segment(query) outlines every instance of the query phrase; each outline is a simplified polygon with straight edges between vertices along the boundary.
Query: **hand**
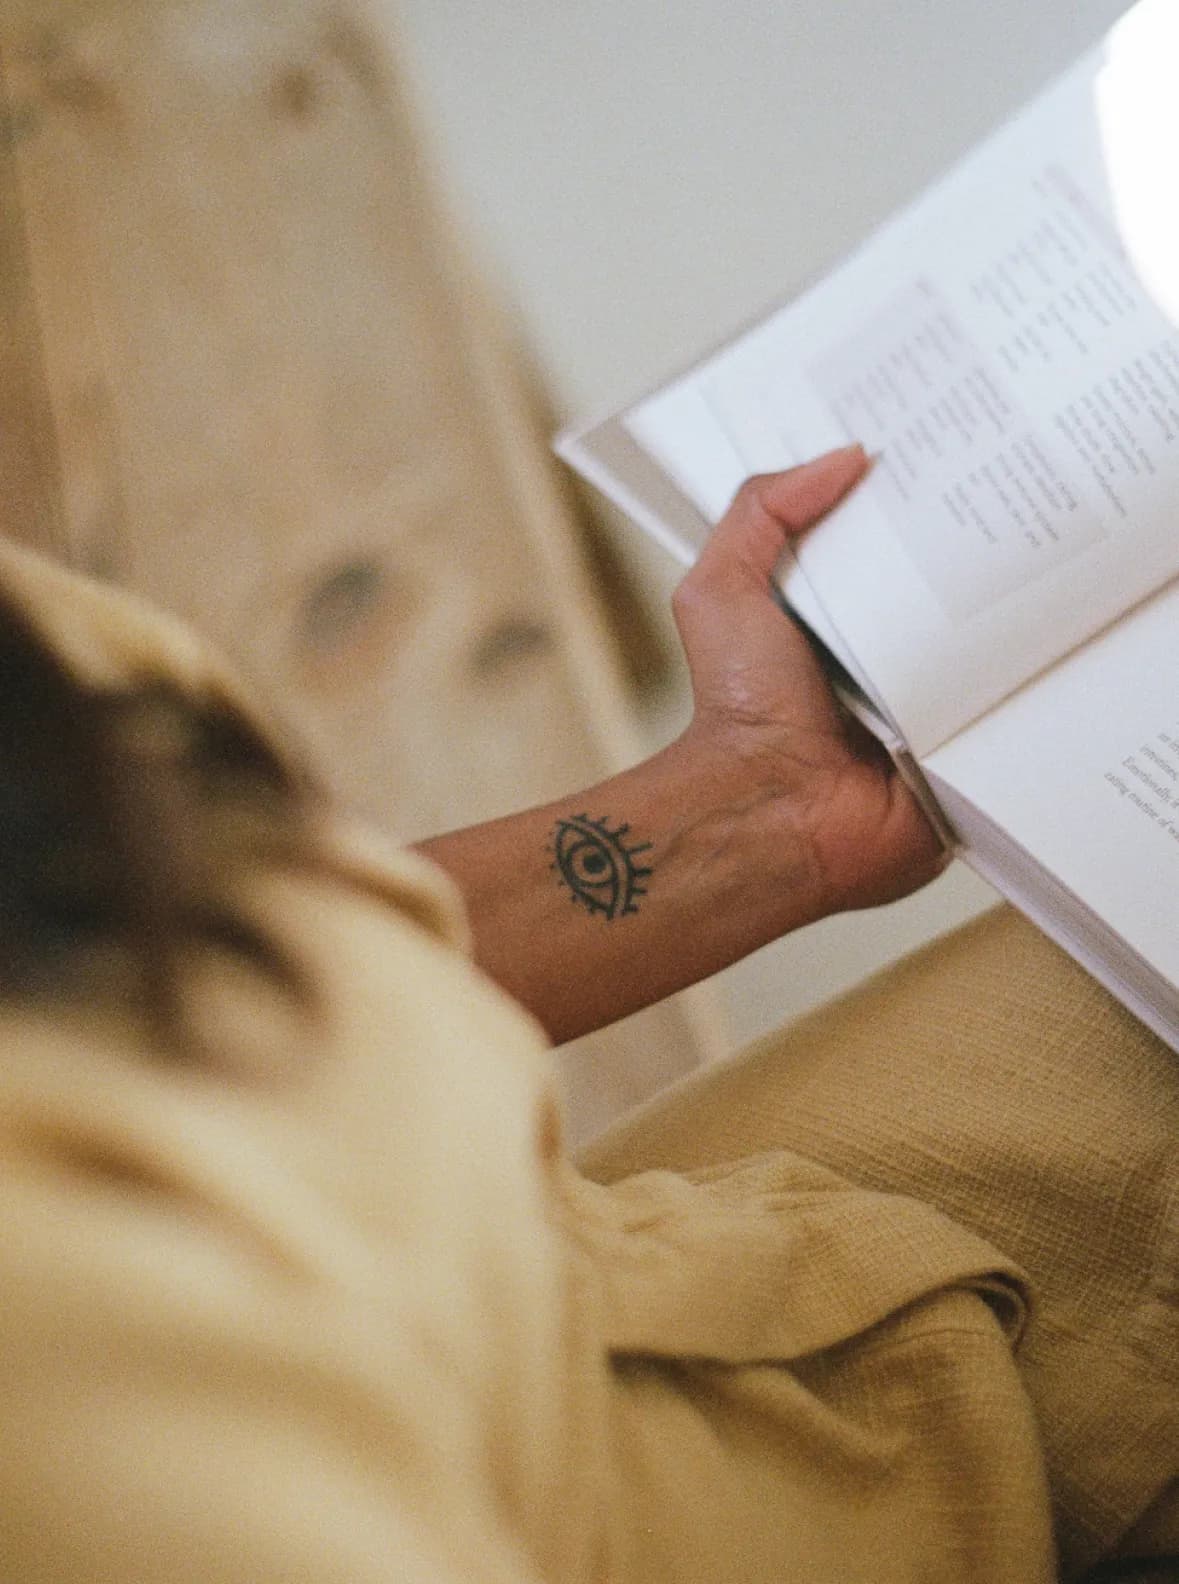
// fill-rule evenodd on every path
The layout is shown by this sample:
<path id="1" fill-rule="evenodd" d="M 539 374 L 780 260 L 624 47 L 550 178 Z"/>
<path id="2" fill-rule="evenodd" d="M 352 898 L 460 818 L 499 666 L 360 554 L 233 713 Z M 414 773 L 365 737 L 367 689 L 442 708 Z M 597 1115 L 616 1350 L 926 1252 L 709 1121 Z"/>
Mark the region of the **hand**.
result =
<path id="1" fill-rule="evenodd" d="M 946 861 L 937 841 L 884 752 L 842 713 L 804 636 L 779 609 L 770 581 L 789 537 L 818 521 L 866 473 L 867 461 L 858 447 L 785 474 L 749 481 L 677 592 L 673 603 L 694 683 L 695 713 L 686 733 L 658 753 L 603 782 L 550 804 L 422 843 L 423 851 L 451 873 L 466 898 L 479 965 L 536 1015 L 556 1042 L 590 1032 L 715 973 L 792 929 L 836 911 L 875 905 L 902 896 L 932 878 Z M 557 863 L 556 832 L 586 820 L 601 835 L 598 893 Z"/>
<path id="2" fill-rule="evenodd" d="M 949 859 L 885 751 L 841 709 L 803 632 L 784 615 L 770 588 L 789 538 L 813 526 L 866 475 L 870 463 L 858 445 L 786 472 L 752 478 L 740 491 L 672 601 L 692 680 L 696 709 L 681 746 L 705 757 L 720 755 L 745 767 L 751 789 L 774 798 L 789 837 L 802 843 L 815 893 L 814 916 L 885 903 L 914 891 L 942 871 Z"/>

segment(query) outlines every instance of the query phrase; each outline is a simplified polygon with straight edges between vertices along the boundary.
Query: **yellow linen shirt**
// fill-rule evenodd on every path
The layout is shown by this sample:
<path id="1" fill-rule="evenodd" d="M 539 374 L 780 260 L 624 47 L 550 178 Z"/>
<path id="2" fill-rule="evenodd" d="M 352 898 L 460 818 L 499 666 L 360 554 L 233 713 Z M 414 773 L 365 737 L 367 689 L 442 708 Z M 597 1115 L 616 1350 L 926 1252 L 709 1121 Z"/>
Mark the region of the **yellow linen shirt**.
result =
<path id="1" fill-rule="evenodd" d="M 586 1182 L 564 1158 L 544 1043 L 534 1023 L 469 965 L 457 900 L 440 875 L 340 823 L 322 831 L 314 864 L 240 874 L 241 907 L 306 965 L 323 997 L 309 1020 L 245 967 L 215 958 L 196 969 L 187 993 L 216 1062 L 194 1068 L 165 1059 L 130 1011 L 4 1007 L 0 1027 L 0 1577 L 26 1584 L 313 1584 L 675 1580 L 1011 1584 L 1055 1577 L 1049 1504 L 1036 1426 L 1014 1359 L 1028 1302 L 1019 1270 L 987 1242 L 917 1199 L 864 1188 L 788 1150 L 694 1173 L 640 1171 L 609 1187 Z M 142 607 L 5 548 L 0 574 L 74 668 L 107 685 L 153 670 L 194 688 L 234 686 L 192 638 Z"/>

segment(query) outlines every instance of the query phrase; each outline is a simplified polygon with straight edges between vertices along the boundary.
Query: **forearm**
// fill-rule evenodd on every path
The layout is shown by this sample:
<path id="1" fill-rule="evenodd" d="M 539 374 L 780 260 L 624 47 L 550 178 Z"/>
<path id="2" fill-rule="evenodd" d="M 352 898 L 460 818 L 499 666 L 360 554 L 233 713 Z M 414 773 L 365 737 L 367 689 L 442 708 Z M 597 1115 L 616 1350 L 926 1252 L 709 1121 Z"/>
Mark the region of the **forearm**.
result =
<path id="1" fill-rule="evenodd" d="M 626 773 L 556 803 L 421 843 L 421 850 L 451 874 L 467 899 L 479 965 L 534 1013 L 558 1043 L 603 1026 L 706 977 L 819 913 L 820 889 L 807 844 L 796 834 L 782 790 L 720 755 L 702 753 L 688 736 Z"/>

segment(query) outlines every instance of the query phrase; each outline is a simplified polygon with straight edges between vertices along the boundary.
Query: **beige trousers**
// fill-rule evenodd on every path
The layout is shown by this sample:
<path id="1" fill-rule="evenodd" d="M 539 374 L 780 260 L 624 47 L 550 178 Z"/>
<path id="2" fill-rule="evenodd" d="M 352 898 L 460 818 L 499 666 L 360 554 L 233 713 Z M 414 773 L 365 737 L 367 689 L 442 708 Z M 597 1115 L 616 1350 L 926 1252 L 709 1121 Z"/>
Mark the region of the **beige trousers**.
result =
<path id="1" fill-rule="evenodd" d="M 921 1198 L 982 1235 L 1028 1272 L 1036 1305 L 1020 1353 L 1021 1370 L 1040 1422 L 1064 1577 L 1179 1579 L 1179 1060 L 1027 922 L 1002 908 L 885 972 L 848 997 L 668 1092 L 591 1146 L 582 1163 L 590 1176 L 608 1182 L 651 1167 L 690 1170 L 777 1148 L 809 1156 L 862 1186 Z"/>

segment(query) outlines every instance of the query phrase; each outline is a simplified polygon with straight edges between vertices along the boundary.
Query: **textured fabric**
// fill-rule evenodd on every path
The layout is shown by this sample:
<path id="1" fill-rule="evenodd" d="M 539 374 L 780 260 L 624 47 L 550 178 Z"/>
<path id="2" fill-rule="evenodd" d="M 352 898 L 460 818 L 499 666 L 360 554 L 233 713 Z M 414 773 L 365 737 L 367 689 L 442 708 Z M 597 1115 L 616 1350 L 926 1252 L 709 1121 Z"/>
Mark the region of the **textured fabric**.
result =
<path id="1" fill-rule="evenodd" d="M 592 1175 L 611 1182 L 639 1169 L 693 1170 L 767 1148 L 796 1151 L 879 1193 L 903 1193 L 942 1210 L 1018 1263 L 1030 1278 L 1035 1301 L 1017 1361 L 1040 1420 L 1064 1570 L 1073 1575 L 1114 1548 L 1179 1469 L 1179 1061 L 1027 922 L 1000 909 L 878 978 L 849 997 L 654 1103 L 594 1146 L 584 1163 Z M 1179 1527 L 1171 1519 L 1141 1543 L 1179 1553 Z"/>
<path id="2" fill-rule="evenodd" d="M 993 1250 L 914 1200 L 865 1192 L 796 1156 L 777 1154 L 692 1181 L 675 1174 L 643 1173 L 599 1195 L 571 1184 L 570 1242 L 586 1253 L 601 1340 L 614 1361 L 607 1403 L 611 1579 L 776 1581 L 1045 1580 L 1055 1577 L 1038 1435 L 1011 1352 L 1025 1315 L 1016 1273 Z"/>
<path id="3" fill-rule="evenodd" d="M 340 825 L 326 822 L 306 859 L 237 876 L 241 908 L 311 974 L 321 994 L 311 1017 L 242 965 L 194 956 L 185 998 L 213 1062 L 185 1066 L 155 1048 L 132 1009 L 7 1008 L 0 1016 L 0 1577 L 28 1584 L 505 1581 L 1025 1584 L 1054 1578 L 1052 1501 L 1068 1567 L 1096 1559 L 1133 1525 L 1147 1550 L 1165 1545 L 1176 1434 L 1172 1170 L 1176 1073 L 1170 1058 L 1025 928 L 1003 915 L 958 938 L 838 1009 L 671 1097 L 594 1150 L 591 1182 L 563 1159 L 547 1057 L 537 1027 L 466 963 L 459 910 L 440 876 Z M 194 640 L 144 610 L 0 548 L 0 574 L 78 673 L 108 685 L 156 674 L 220 698 L 231 685 Z"/>

